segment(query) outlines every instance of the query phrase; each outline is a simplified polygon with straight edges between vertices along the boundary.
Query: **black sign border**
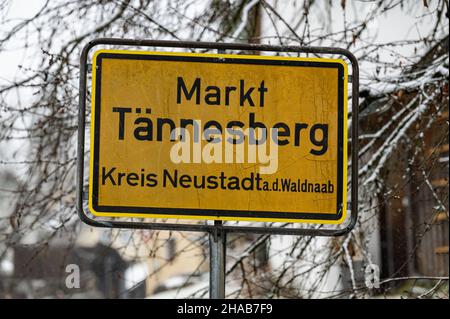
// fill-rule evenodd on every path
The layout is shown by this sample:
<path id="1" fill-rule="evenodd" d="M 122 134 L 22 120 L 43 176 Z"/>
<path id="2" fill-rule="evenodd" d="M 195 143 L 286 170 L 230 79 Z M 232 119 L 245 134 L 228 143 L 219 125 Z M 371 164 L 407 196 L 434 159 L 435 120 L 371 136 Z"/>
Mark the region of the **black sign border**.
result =
<path id="1" fill-rule="evenodd" d="M 284 219 L 295 220 L 328 221 L 336 221 L 341 219 L 343 214 L 343 155 L 344 97 L 344 68 L 341 63 L 333 62 L 307 61 L 291 60 L 259 59 L 233 58 L 167 55 L 155 55 L 134 53 L 132 54 L 112 52 L 100 52 L 96 58 L 95 112 L 94 137 L 93 183 L 92 198 L 92 208 L 99 213 L 113 213 L 118 216 L 122 214 L 149 214 L 149 219 L 154 215 L 160 215 L 185 216 L 206 217 L 229 217 L 259 219 L 273 219 L 280 220 Z M 99 153 L 100 147 L 99 138 L 100 124 L 102 59 L 150 60 L 228 64 L 276 65 L 281 66 L 336 68 L 338 73 L 338 154 L 337 169 L 338 173 L 337 184 L 337 210 L 336 214 L 324 213 L 292 212 L 257 211 L 184 208 L 136 207 L 132 206 L 98 206 L 99 178 Z"/>

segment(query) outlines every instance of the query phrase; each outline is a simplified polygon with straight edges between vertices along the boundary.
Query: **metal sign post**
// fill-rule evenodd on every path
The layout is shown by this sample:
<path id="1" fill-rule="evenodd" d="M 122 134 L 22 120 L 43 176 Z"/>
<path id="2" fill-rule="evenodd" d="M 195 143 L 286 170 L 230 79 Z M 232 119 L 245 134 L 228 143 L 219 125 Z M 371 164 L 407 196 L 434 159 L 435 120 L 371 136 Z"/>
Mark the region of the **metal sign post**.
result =
<path id="1" fill-rule="evenodd" d="M 77 213 L 83 222 L 93 227 L 204 232 L 209 233 L 210 253 L 210 298 L 225 298 L 225 279 L 226 235 L 230 233 L 245 233 L 277 235 L 314 236 L 341 236 L 349 233 L 356 225 L 358 213 L 358 113 L 359 71 L 357 59 L 346 49 L 322 47 L 278 46 L 255 44 L 118 39 L 105 38 L 91 41 L 83 49 L 80 62 L 77 168 Z M 120 61 L 132 61 L 139 64 L 139 70 L 145 70 L 144 63 L 150 63 L 155 69 L 159 67 L 157 63 L 144 61 L 159 61 L 167 66 L 155 73 L 165 76 L 170 68 L 177 71 L 181 69 L 183 63 L 197 63 L 196 72 L 203 72 L 213 79 L 213 70 L 224 73 L 218 69 L 222 66 L 234 66 L 237 74 L 243 69 L 250 79 L 255 74 L 252 70 L 253 66 L 270 65 L 274 68 L 292 69 L 301 67 L 308 72 L 314 72 L 313 68 L 324 68 L 324 72 L 336 72 L 340 88 L 346 89 L 347 79 L 346 62 L 320 61 L 322 59 L 293 59 L 274 57 L 270 58 L 260 57 L 247 58 L 243 55 L 225 55 L 225 50 L 281 52 L 334 55 L 345 56 L 351 64 L 352 74 L 348 81 L 352 85 L 351 126 L 351 204 L 347 205 L 346 190 L 346 161 L 347 151 L 345 107 L 340 106 L 334 114 L 337 118 L 338 126 L 337 133 L 339 137 L 333 146 L 339 154 L 338 166 L 344 167 L 344 174 L 340 172 L 334 173 L 341 182 L 337 202 L 324 215 L 322 211 L 308 212 L 312 205 L 308 203 L 305 210 L 299 212 L 283 210 L 287 203 L 296 203 L 288 200 L 272 202 L 282 207 L 273 212 L 270 207 L 259 204 L 258 209 L 240 208 L 215 210 L 215 205 L 219 204 L 218 197 L 210 196 L 206 209 L 193 208 L 182 199 L 191 200 L 190 194 L 174 198 L 173 207 L 161 206 L 158 200 L 164 203 L 167 199 L 161 200 L 167 193 L 159 193 L 161 198 L 153 197 L 154 202 L 142 201 L 140 207 L 130 202 L 130 198 L 143 198 L 142 194 L 131 187 L 124 190 L 116 188 L 116 180 L 112 177 L 113 171 L 102 168 L 103 179 L 111 179 L 113 186 L 105 186 L 100 183 L 100 158 L 105 166 L 103 151 L 118 149 L 115 144 L 106 144 L 113 139 L 99 129 L 101 121 L 122 118 L 129 115 L 133 119 L 153 116 L 159 105 L 154 102 L 147 108 L 146 100 L 137 100 L 132 109 L 127 105 L 116 107 L 111 104 L 111 97 L 106 96 L 104 100 L 100 97 L 101 77 L 107 77 L 104 81 L 110 85 L 101 92 L 118 92 L 114 85 L 127 82 L 130 78 L 108 80 L 114 67 L 121 68 L 123 74 L 130 74 L 130 67 Z M 96 53 L 93 58 L 94 64 L 93 110 L 92 143 L 94 152 L 91 156 L 91 173 L 88 191 L 84 174 L 85 167 L 86 101 L 88 97 L 87 78 L 90 50 L 97 46 L 146 47 L 161 47 L 218 50 L 222 56 L 154 53 L 147 52 L 103 50 Z M 129 221 L 120 220 L 120 217 L 145 217 L 182 218 L 187 217 L 215 219 L 214 224 L 160 223 Z M 281 227 L 229 226 L 216 219 L 228 220 L 285 221 Z M 284 227 L 293 221 L 306 223 L 328 221 L 343 222 L 347 222 L 343 228 L 330 228 L 314 227 L 310 228 Z M 146 174 L 141 165 L 135 167 L 137 173 L 122 175 L 118 180 L 127 181 L 132 186 L 139 185 L 136 181 L 141 173 Z M 105 115 L 99 112 L 101 103 L 107 105 L 109 113 Z M 338 89 L 335 94 L 346 103 L 342 89 Z M 262 95 L 266 88 L 263 81 L 260 86 L 256 88 Z M 279 73 L 271 83 L 278 83 L 283 80 Z M 238 206 L 239 201 L 227 200 L 226 204 Z M 128 146 L 132 154 L 141 147 Z M 345 218 L 348 205 L 351 212 L 349 219 Z M 185 95 L 194 96 L 184 85 Z M 100 141 L 106 145 L 103 149 L 99 151 Z M 286 121 L 291 121 L 292 117 L 285 114 Z M 223 114 L 215 112 L 223 121 Z M 130 153 L 130 158 L 134 159 L 139 158 Z M 268 109 L 260 107 L 260 111 Z M 242 79 L 241 90 L 244 84 Z"/>
<path id="2" fill-rule="evenodd" d="M 226 253 L 226 231 L 221 227 L 222 221 L 215 221 L 216 231 L 209 234 L 210 265 L 210 279 L 209 294 L 211 299 L 225 299 L 225 287 Z"/>
<path id="3" fill-rule="evenodd" d="M 216 227 L 216 232 L 209 234 L 210 265 L 210 274 L 209 293 L 210 299 L 225 299 L 225 283 L 226 261 L 226 241 L 227 243 L 226 232 L 220 227 L 223 223 L 219 220 L 215 220 L 214 225 L 219 227 Z M 219 49 L 218 52 L 220 54 L 224 54 L 226 50 Z"/>

